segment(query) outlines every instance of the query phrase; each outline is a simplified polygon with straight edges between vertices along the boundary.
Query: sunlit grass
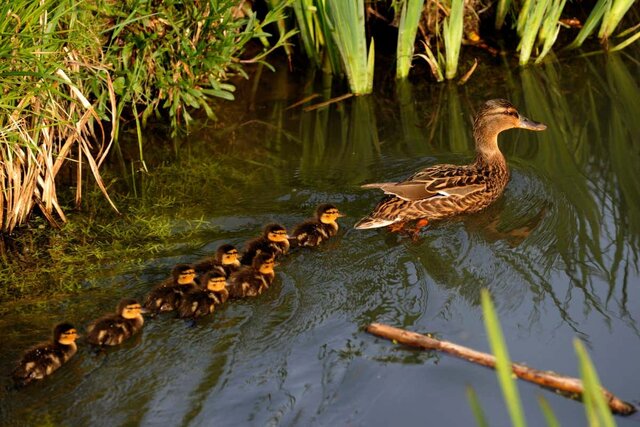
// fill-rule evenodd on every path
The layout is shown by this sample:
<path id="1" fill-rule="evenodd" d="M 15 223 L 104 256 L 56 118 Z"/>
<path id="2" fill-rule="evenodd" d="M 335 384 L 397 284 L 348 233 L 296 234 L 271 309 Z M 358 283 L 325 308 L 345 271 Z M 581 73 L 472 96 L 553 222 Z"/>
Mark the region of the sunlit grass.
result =
<path id="1" fill-rule="evenodd" d="M 326 11 L 332 36 L 338 48 L 349 84 L 350 89 L 353 93 L 358 95 L 371 93 L 373 87 L 373 82 L 375 47 L 373 37 L 367 50 L 366 36 L 365 31 L 364 0 L 347 1 L 337 0 L 327 0 L 327 6 Z"/>
<path id="2" fill-rule="evenodd" d="M 456 76 L 460 51 L 462 45 L 463 27 L 464 0 L 451 0 L 451 8 L 449 17 L 445 18 L 443 26 L 443 37 L 445 48 L 445 78 L 452 79 Z"/>
<path id="3" fill-rule="evenodd" d="M 403 79 L 408 76 L 413 56 L 416 37 L 418 26 L 422 13 L 424 0 L 405 0 L 401 2 L 400 11 L 400 18 L 398 30 L 398 37 L 396 53 L 396 58 L 397 62 L 396 69 L 396 78 Z"/>

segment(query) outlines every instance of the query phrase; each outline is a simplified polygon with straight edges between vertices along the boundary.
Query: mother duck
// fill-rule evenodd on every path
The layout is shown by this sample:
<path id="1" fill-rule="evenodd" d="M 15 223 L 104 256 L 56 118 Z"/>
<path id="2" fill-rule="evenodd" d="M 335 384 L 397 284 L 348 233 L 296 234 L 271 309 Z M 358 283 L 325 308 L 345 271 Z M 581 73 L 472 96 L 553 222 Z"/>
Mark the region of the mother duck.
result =
<path id="1" fill-rule="evenodd" d="M 380 201 L 371 214 L 363 218 L 355 224 L 354 228 L 365 229 L 389 226 L 392 231 L 400 231 L 407 221 L 418 220 L 415 231 L 428 224 L 429 220 L 437 220 L 464 213 L 474 213 L 482 210 L 498 199 L 503 192 L 509 180 L 509 172 L 506 161 L 498 146 L 498 134 L 505 130 L 517 128 L 539 131 L 546 130 L 546 125 L 531 120 L 521 115 L 509 101 L 502 99 L 493 99 L 484 103 L 474 120 L 473 131 L 477 156 L 475 161 L 468 165 L 439 164 L 423 169 L 404 181 L 366 184 L 362 188 L 380 188 L 387 196 Z"/>

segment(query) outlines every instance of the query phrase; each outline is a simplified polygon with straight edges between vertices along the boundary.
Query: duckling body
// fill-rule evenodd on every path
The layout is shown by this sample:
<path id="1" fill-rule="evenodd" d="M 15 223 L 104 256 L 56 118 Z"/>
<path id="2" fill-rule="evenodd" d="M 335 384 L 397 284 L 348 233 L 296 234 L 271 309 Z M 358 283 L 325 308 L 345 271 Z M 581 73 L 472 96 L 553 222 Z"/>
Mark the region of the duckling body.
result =
<path id="1" fill-rule="evenodd" d="M 270 224 L 265 227 L 262 236 L 248 242 L 243 256 L 241 260 L 241 264 L 246 265 L 251 265 L 255 256 L 260 253 L 267 252 L 273 254 L 275 258 L 287 254 L 290 247 L 289 237 L 286 230 L 282 225 L 276 224 Z"/>
<path id="2" fill-rule="evenodd" d="M 317 207 L 315 218 L 305 221 L 294 228 L 293 235 L 293 240 L 296 245 L 314 247 L 329 239 L 337 234 L 339 228 L 336 219 L 343 216 L 335 206 L 330 204 L 323 204 Z"/>
<path id="3" fill-rule="evenodd" d="M 144 311 L 138 302 L 133 299 L 123 299 L 119 303 L 115 313 L 106 315 L 96 320 L 89 325 L 87 329 L 88 333 L 87 340 L 91 344 L 99 346 L 111 346 L 118 345 L 137 333 L 142 329 L 144 323 L 144 319 L 142 315 Z"/>
<path id="4" fill-rule="evenodd" d="M 520 115 L 509 101 L 501 99 L 496 99 L 485 102 L 474 120 L 474 136 L 477 154 L 474 163 L 467 165 L 440 164 L 423 169 L 404 181 L 367 184 L 362 188 L 379 188 L 388 195 L 380 201 L 371 214 L 359 221 L 353 228 L 362 229 L 382 227 L 414 220 L 437 220 L 464 213 L 474 213 L 483 210 L 501 196 L 509 180 L 509 170 L 505 159 L 498 147 L 498 134 L 506 129 L 517 128 L 539 131 L 546 129 L 545 125 L 530 120 Z"/>
<path id="5" fill-rule="evenodd" d="M 20 386 L 24 386 L 34 381 L 42 379 L 51 374 L 58 369 L 72 357 L 77 353 L 77 346 L 75 342 L 77 335 L 76 329 L 70 324 L 66 323 L 62 323 L 55 326 L 53 333 L 53 340 L 50 342 L 42 343 L 26 351 L 21 360 L 13 372 L 12 376 L 16 385 Z"/>
<path id="6" fill-rule="evenodd" d="M 241 265 L 238 255 L 238 250 L 233 245 L 225 244 L 217 248 L 215 256 L 201 261 L 195 264 L 195 269 L 196 273 L 201 274 L 216 270 L 223 273 L 228 278 L 231 274 L 239 269 Z"/>
<path id="7" fill-rule="evenodd" d="M 181 299 L 188 293 L 199 289 L 195 279 L 196 275 L 194 266 L 190 264 L 178 264 L 173 268 L 171 281 L 160 284 L 148 294 L 145 300 L 145 308 L 155 313 L 175 310 L 180 304 Z"/>
<path id="8" fill-rule="evenodd" d="M 178 311 L 178 316 L 182 318 L 195 318 L 205 316 L 215 311 L 215 306 L 223 303 L 228 299 L 229 293 L 227 289 L 226 277 L 221 273 L 217 271 L 213 271 L 206 274 L 202 279 L 202 283 L 203 289 L 192 291 L 186 294 L 179 304 Z"/>
<path id="9" fill-rule="evenodd" d="M 263 292 L 267 290 L 272 283 L 275 277 L 274 266 L 275 264 L 273 255 L 267 252 L 263 252 L 256 255 L 251 266 L 245 266 L 231 276 L 229 280 L 229 297 L 234 298 L 254 297 L 259 295 Z"/>

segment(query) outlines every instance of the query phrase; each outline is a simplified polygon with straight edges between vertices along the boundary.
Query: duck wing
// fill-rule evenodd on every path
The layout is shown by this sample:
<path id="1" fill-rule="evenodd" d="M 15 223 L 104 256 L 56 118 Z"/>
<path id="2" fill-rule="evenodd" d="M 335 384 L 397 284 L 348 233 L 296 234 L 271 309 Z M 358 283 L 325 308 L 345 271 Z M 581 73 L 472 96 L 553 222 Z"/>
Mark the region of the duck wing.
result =
<path id="1" fill-rule="evenodd" d="M 435 197 L 465 197 L 474 193 L 486 190 L 486 177 L 473 168 L 451 165 L 439 165 L 421 170 L 405 181 L 397 182 L 365 184 L 362 188 L 379 188 L 387 194 L 395 196 L 408 201 L 417 201 L 429 199 Z"/>

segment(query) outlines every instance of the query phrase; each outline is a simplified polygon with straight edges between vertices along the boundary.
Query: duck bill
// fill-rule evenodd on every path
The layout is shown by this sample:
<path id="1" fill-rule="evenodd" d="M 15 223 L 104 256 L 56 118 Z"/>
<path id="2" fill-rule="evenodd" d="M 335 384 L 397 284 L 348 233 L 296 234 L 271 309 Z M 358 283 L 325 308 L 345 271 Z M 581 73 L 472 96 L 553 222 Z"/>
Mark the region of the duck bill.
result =
<path id="1" fill-rule="evenodd" d="M 520 116 L 520 121 L 518 127 L 521 128 L 536 131 L 542 131 L 546 129 L 547 127 L 545 124 L 531 120 L 523 116 Z"/>

